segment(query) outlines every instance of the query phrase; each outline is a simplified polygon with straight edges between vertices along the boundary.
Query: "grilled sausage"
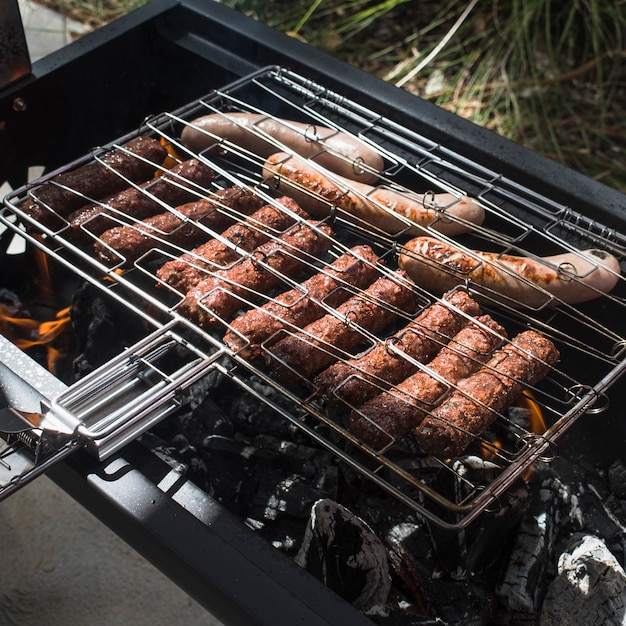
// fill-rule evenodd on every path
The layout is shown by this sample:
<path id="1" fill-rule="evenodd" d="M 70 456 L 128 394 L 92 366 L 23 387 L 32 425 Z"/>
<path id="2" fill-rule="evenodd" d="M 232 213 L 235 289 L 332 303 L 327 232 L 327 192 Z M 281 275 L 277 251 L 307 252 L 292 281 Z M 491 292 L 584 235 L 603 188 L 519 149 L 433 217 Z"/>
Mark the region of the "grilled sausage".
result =
<path id="1" fill-rule="evenodd" d="M 112 221 L 105 216 L 118 214 L 139 220 L 163 212 L 164 208 L 177 206 L 205 194 L 214 177 L 214 172 L 207 166 L 195 158 L 173 166 L 162 175 L 137 187 L 131 186 L 97 203 L 84 206 L 70 214 L 68 218 L 71 228 L 71 236 L 76 240 L 92 240 L 88 233 L 94 236 L 98 236 L 111 227 Z"/>
<path id="2" fill-rule="evenodd" d="M 573 304 L 590 300 L 610 291 L 619 280 L 620 270 L 618 259 L 606 252 L 596 249 L 541 258 L 532 258 L 477 251 L 465 251 L 453 245 L 428 237 L 419 237 L 408 241 L 398 261 L 401 267 L 422 287 L 438 292 L 444 291 L 462 282 L 469 280 L 513 301 L 535 307 L 544 305 L 553 297 L 559 302 Z"/>
<path id="3" fill-rule="evenodd" d="M 361 180 L 366 183 L 374 182 L 383 170 L 385 162 L 376 150 L 361 140 L 346 133 L 308 123 L 304 123 L 288 120 L 271 118 L 264 115 L 247 113 L 216 113 L 197 118 L 184 128 L 181 134 L 181 139 L 184 145 L 197 152 L 202 151 L 226 140 L 264 158 L 275 152 L 288 149 L 305 158 L 314 158 L 319 164 L 348 178 Z"/>
<path id="4" fill-rule="evenodd" d="M 451 387 L 477 370 L 481 363 L 487 360 L 491 351 L 506 337 L 506 330 L 487 315 L 476 317 L 476 322 L 471 321 L 457 333 L 425 367 L 403 381 L 392 390 L 383 392 L 351 412 L 348 422 L 349 430 L 370 446 L 381 448 L 394 440 L 409 435 L 419 424 L 428 410 L 439 404 Z"/>
<path id="5" fill-rule="evenodd" d="M 329 173 L 325 174 L 302 160 L 284 153 L 270 155 L 264 166 L 263 177 L 274 188 L 292 197 L 311 214 L 320 218 L 329 215 L 332 206 L 337 206 L 367 227 L 374 227 L 393 235 L 401 233 L 411 235 L 423 234 L 423 227 L 430 226 L 440 232 L 450 235 L 466 232 L 484 220 L 484 210 L 468 197 L 457 198 L 450 194 L 417 194 L 395 191 L 387 187 L 374 187 Z M 410 220 L 415 225 L 407 224 L 406 219 Z"/>
<path id="6" fill-rule="evenodd" d="M 354 407 L 362 404 L 380 392 L 381 387 L 397 383 L 416 371 L 418 363 L 426 362 L 436 354 L 443 345 L 467 323 L 467 318 L 479 315 L 481 311 L 479 305 L 463 291 L 454 291 L 445 295 L 442 300 L 429 306 L 416 318 L 386 342 L 376 345 L 373 349 L 358 357 L 332 365 L 317 376 L 314 382 L 321 396 L 331 403 L 343 401 Z M 390 345 L 402 351 L 403 356 L 391 349 Z"/>
<path id="7" fill-rule="evenodd" d="M 190 290 L 179 307 L 180 312 L 204 327 L 215 325 L 220 317 L 223 321 L 230 318 L 241 307 L 242 299 L 254 299 L 256 293 L 266 293 L 281 283 L 281 276 L 295 277 L 302 270 L 309 259 L 318 257 L 328 250 L 332 243 L 332 229 L 323 223 L 315 222 L 303 222 L 296 224 L 279 238 L 271 240 L 255 249 L 252 253 L 230 267 L 217 271 Z"/>
<path id="8" fill-rule="evenodd" d="M 383 276 L 378 279 L 363 292 L 350 298 L 338 307 L 335 314 L 330 313 L 306 326 L 303 330 L 283 338 L 266 351 L 268 364 L 275 369 L 280 378 L 296 383 L 300 378 L 307 379 L 341 356 L 342 352 L 360 346 L 367 338 L 366 333 L 375 333 L 386 327 L 402 313 L 410 313 L 418 303 L 414 291 L 407 286 L 405 273 L 401 272 L 389 277 Z"/>
<path id="9" fill-rule="evenodd" d="M 23 202 L 19 207 L 33 219 L 46 226 L 57 227 L 62 224 L 58 216 L 65 218 L 75 209 L 83 205 L 91 199 L 102 198 L 128 186 L 128 180 L 140 182 L 152 177 L 167 157 L 167 151 L 157 140 L 146 137 L 139 137 L 118 148 L 105 153 L 99 161 L 94 161 L 58 175 L 33 190 L 31 197 Z"/>
<path id="10" fill-rule="evenodd" d="M 301 328 L 325 315 L 326 307 L 337 307 L 351 296 L 350 288 L 363 289 L 373 281 L 377 274 L 376 264 L 379 258 L 369 246 L 359 245 L 337 258 L 334 262 L 293 289 L 282 293 L 259 308 L 252 309 L 234 319 L 224 337 L 224 342 L 235 351 L 239 351 L 245 358 L 251 358 L 261 354 L 262 346 L 267 347 L 278 339 L 280 330 L 284 328 Z"/>
<path id="11" fill-rule="evenodd" d="M 558 361 L 560 355 L 556 347 L 547 337 L 533 330 L 529 330 L 521 333 L 494 354 L 490 360 L 474 374 L 459 382 L 456 390 L 417 427 L 415 433 L 421 446 L 427 453 L 447 458 L 458 456 L 477 437 L 483 433 L 494 420 L 520 396 L 525 386 L 537 384 Z"/>
<path id="12" fill-rule="evenodd" d="M 250 252 L 270 239 L 272 233 L 276 234 L 292 226 L 295 221 L 294 214 L 306 219 L 308 216 L 292 199 L 284 197 L 276 202 L 291 210 L 291 214 L 271 204 L 263 206 L 253 213 L 248 220 L 233 224 L 222 233 L 219 239 L 212 239 L 178 258 L 167 262 L 157 271 L 157 277 L 164 283 L 185 294 L 196 285 L 207 277 L 210 271 L 237 261 L 243 252 Z"/>
<path id="13" fill-rule="evenodd" d="M 262 203 L 261 198 L 250 189 L 239 187 L 232 187 L 216 191 L 213 198 L 200 200 L 177 206 L 175 213 L 169 211 L 146 218 L 134 225 L 119 226 L 106 230 L 94 245 L 95 254 L 105 263 L 114 264 L 122 261 L 126 264 L 130 264 L 163 241 L 170 245 L 188 249 L 208 238 L 207 231 L 220 232 L 234 222 L 232 215 L 248 215 L 260 207 Z"/>

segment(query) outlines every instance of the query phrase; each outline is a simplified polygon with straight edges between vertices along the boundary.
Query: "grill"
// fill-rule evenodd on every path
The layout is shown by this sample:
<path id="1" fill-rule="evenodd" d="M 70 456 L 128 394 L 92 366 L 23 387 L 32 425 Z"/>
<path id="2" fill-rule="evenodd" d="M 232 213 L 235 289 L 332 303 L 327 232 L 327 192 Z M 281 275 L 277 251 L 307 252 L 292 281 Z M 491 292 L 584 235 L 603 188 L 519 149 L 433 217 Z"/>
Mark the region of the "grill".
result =
<path id="1" fill-rule="evenodd" d="M 620 323 L 625 283 L 615 270 L 607 270 L 614 287 L 587 302 L 568 304 L 559 297 L 524 285 L 524 293 L 539 296 L 525 301 L 505 296 L 462 273 L 450 291 L 411 283 L 398 270 L 398 259 L 415 259 L 408 243 L 417 235 L 433 236 L 469 254 L 474 270 L 486 264 L 473 250 L 490 250 L 508 277 L 503 254 L 537 258 L 565 253 L 592 260 L 580 276 L 558 261 L 553 268 L 574 290 L 607 265 L 607 254 L 624 264 L 621 196 L 363 75 L 218 6 L 156 2 L 117 24 L 118 30 L 105 29 L 68 50 L 38 77 L 12 87 L 2 106 L 12 103 L 5 131 L 19 137 L 28 122 L 35 130 L 6 167 L 13 187 L 0 216 L 6 260 L 43 250 L 68 285 L 87 282 L 139 320 L 137 343 L 52 398 L 47 412 L 13 416 L 7 430 L 2 496 L 47 470 L 73 486 L 84 481 L 85 467 L 96 467 L 99 479 L 125 466 L 120 453 L 139 466 L 145 455 L 133 441 L 189 402 L 195 386 L 206 378 L 235 387 L 264 405 L 418 515 L 447 529 L 464 529 L 482 513 L 497 508 L 499 499 L 535 462 L 554 455 L 557 441 L 585 414 L 609 413 L 608 390 L 623 373 L 624 338 Z M 345 400 L 344 388 L 353 383 L 403 399 L 401 383 L 370 377 L 359 365 L 326 396 L 314 377 L 323 367 L 302 374 L 311 355 L 321 355 L 324 363 L 347 363 L 376 350 L 427 373 L 429 364 L 405 353 L 402 329 L 436 305 L 466 322 L 473 318 L 449 301 L 467 294 L 500 325 L 491 347 L 469 359 L 485 361 L 523 332 L 534 329 L 553 342 L 561 356 L 540 381 L 524 384 L 523 403 L 491 415 L 491 427 L 472 434 L 468 449 L 453 456 L 426 452 L 415 440 L 376 430 L 375 441 L 367 441 L 348 425 L 348 416 L 368 421 L 361 401 Z M 333 196 L 296 189 L 302 207 L 310 206 L 314 223 L 276 200 L 283 193 L 294 193 L 286 174 L 290 155 L 282 156 L 271 178 L 263 169 L 268 155 L 210 134 L 203 135 L 203 148 L 192 148 L 180 138 L 198 116 L 231 113 L 259 116 L 251 132 L 270 144 L 267 154 L 290 152 L 284 142 L 267 136 L 263 124 L 302 123 L 302 144 L 314 144 L 326 129 L 345 134 L 375 152 L 384 166 L 374 177 L 376 188 L 399 194 L 431 213 L 420 227 L 380 204 L 371 187 L 357 189 L 322 167 L 329 155 L 357 181 L 373 173 L 367 163 L 334 153 L 324 141 L 305 160 L 314 177 L 322 173 L 334 183 Z M 388 304 L 340 277 L 329 293 L 313 302 L 338 332 L 352 334 L 347 348 L 287 326 L 266 336 L 260 345 L 267 359 L 253 358 L 236 322 L 243 309 L 254 311 L 293 288 L 298 294 L 291 308 L 307 299 L 303 281 L 316 275 L 333 276 L 333 264 L 356 246 L 368 246 L 376 256 L 364 263 L 374 275 L 412 293 L 410 308 Z M 48 114 L 39 109 L 47 84 L 60 80 L 71 103 L 76 97 L 76 79 L 90 66 L 104 67 L 103 59 L 128 53 L 132 63 L 122 80 L 106 77 L 93 112 L 78 115 L 74 134 L 50 154 L 34 139 L 56 114 L 60 130 L 71 112 L 56 104 Z M 159 269 L 190 250 L 188 232 L 217 242 L 232 256 L 219 268 L 196 256 L 188 260 L 203 280 L 226 276 L 212 292 L 235 296 L 232 314 L 216 311 L 207 290 L 191 312 L 181 288 L 167 283 Z M 95 164 L 142 197 L 176 220 L 174 230 L 153 229 L 89 190 L 72 186 L 72 173 Z M 111 154 L 143 163 L 189 202 L 210 201 L 215 222 L 185 213 L 181 204 L 159 199 L 155 180 L 147 184 L 112 171 Z M 147 136 L 166 149 L 170 166 L 193 158 L 215 175 L 209 184 L 192 182 L 150 157 L 134 157 L 128 145 Z M 236 201 L 243 188 L 251 190 L 257 206 L 270 206 L 290 224 L 267 229 Z M 364 325 L 351 308 L 336 308 L 332 296 L 360 299 L 390 318 L 381 327 Z M 227 272 L 246 265 L 271 277 L 271 287 L 240 289 Z M 306 224 L 322 243 L 318 250 L 287 243 L 277 255 L 270 247 Z M 263 232 L 270 253 L 246 248 L 246 238 L 230 238 L 218 223 L 248 225 L 250 239 Z M 55 206 L 55 193 L 77 208 L 89 204 L 105 210 L 75 226 L 67 209 Z M 122 251 L 101 233 L 120 227 L 143 246 Z M 278 346 L 296 338 L 309 357 L 295 366 Z M 461 350 L 453 337 L 441 332 L 430 338 L 436 354 L 447 346 L 455 356 Z M 469 469 L 477 452 L 488 457 L 492 471 L 474 480 Z M 201 585 L 205 603 L 207 572 L 192 572 L 184 568 L 185 588 Z M 389 226 L 353 213 L 354 202 L 391 219 Z M 48 166 L 45 176 L 25 184 L 25 166 L 40 162 Z M 484 214 L 484 221 L 475 224 L 462 210 L 466 197 Z M 94 492 L 114 491 L 115 509 L 125 508 L 118 487 L 97 482 Z M 524 416 L 529 406 L 540 411 L 544 423 L 532 426 Z M 458 385 L 441 379 L 444 397 L 452 396 Z M 157 488 L 148 480 L 142 487 L 144 501 Z M 111 107 L 121 93 L 132 106 Z M 39 201 L 39 214 L 26 209 L 31 198 Z M 12 247 L 26 240 L 26 252 L 14 255 Z M 348 607 L 325 602 L 330 611 L 348 611 Z M 285 272 L 283 262 L 297 264 L 297 272 Z M 425 404 L 423 413 L 433 416 L 436 406 Z M 601 251 L 600 256 L 582 256 L 589 249 Z M 236 47 L 227 33 L 237 31 Z M 85 460 L 85 447 L 96 460 Z"/>

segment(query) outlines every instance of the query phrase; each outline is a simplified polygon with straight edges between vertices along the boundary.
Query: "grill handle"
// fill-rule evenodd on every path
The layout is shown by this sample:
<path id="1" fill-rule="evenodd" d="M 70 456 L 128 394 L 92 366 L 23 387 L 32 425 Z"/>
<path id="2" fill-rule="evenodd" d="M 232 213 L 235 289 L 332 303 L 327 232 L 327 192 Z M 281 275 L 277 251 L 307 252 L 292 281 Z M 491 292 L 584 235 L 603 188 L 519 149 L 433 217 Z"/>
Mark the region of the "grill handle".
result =
<path id="1" fill-rule="evenodd" d="M 42 473 L 42 465 L 46 468 L 66 457 L 68 453 L 80 447 L 85 447 L 100 460 L 105 459 L 180 407 L 184 400 L 184 392 L 213 369 L 215 361 L 223 355 L 219 350 L 210 356 L 197 351 L 172 329 L 175 322 L 170 322 L 68 388 L 51 402 L 50 410 L 41 413 L 23 412 L 11 407 L 0 411 L 0 433 L 5 444 L 0 449 L 0 500 Z"/>

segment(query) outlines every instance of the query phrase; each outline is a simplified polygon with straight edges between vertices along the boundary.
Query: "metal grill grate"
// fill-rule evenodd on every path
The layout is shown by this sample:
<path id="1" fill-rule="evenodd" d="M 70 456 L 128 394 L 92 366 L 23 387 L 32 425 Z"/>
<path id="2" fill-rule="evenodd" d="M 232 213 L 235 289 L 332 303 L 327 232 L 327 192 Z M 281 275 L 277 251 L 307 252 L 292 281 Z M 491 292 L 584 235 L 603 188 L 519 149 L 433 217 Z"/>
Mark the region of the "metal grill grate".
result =
<path id="1" fill-rule="evenodd" d="M 551 454 L 553 444 L 581 414 L 602 411 L 605 390 L 621 376 L 624 366 L 623 310 L 625 281 L 619 276 L 610 294 L 599 293 L 589 302 L 571 305 L 542 290 L 539 302 L 521 303 L 462 276 L 453 292 L 464 292 L 480 303 L 482 309 L 506 329 L 484 359 L 525 330 L 534 329 L 553 341 L 562 358 L 538 384 L 524 384 L 523 403 L 499 414 L 491 427 L 455 459 L 425 453 L 412 436 L 398 438 L 388 434 L 380 445 L 369 445 L 347 425 L 350 413 L 363 416 L 360 403 L 330 401 L 311 380 L 315 376 L 296 371 L 286 378 L 278 376 L 282 359 L 275 347 L 277 338 L 296 337 L 313 351 L 326 353 L 331 361 L 345 362 L 381 346 L 392 356 L 410 361 L 397 337 L 402 328 L 437 304 L 467 321 L 475 318 L 449 302 L 437 291 L 413 283 L 396 270 L 399 255 L 412 255 L 406 244 L 417 235 L 429 235 L 468 254 L 478 267 L 485 261 L 473 251 L 486 249 L 496 254 L 495 265 L 502 268 L 502 254 L 535 258 L 596 248 L 612 254 L 624 268 L 625 238 L 621 234 L 473 162 L 380 115 L 287 70 L 271 67 L 176 111 L 151 117 L 135 135 L 154 137 L 169 151 L 168 165 L 194 159 L 214 172 L 210 184 L 197 184 L 154 161 L 151 165 L 172 187 L 189 195 L 187 202 L 208 202 L 215 220 L 200 218 L 161 198 L 150 183 L 124 178 L 121 185 L 155 201 L 153 212 L 167 214 L 170 226 L 148 222 L 68 184 L 62 175 L 95 162 L 105 164 L 113 149 L 127 153 L 126 144 L 136 136 L 125 137 L 7 196 L 0 219 L 7 227 L 125 305 L 165 335 L 173 322 L 183 329 L 181 343 L 194 345 L 191 362 L 205 358 L 202 372 L 213 371 L 238 385 L 310 435 L 317 442 L 422 515 L 444 526 L 463 527 L 489 506 L 537 460 Z M 200 115 L 234 113 L 259 115 L 251 131 L 270 144 L 270 152 L 291 152 L 285 144 L 266 135 L 262 121 L 296 120 L 304 124 L 303 141 L 314 145 L 322 128 L 356 137 L 380 156 L 383 170 L 375 172 L 362 160 L 350 161 L 324 144 L 305 159 L 308 168 L 334 182 L 335 194 L 331 200 L 319 193 L 286 187 L 280 174 L 269 179 L 262 171 L 268 156 L 221 137 L 206 137 L 206 148 L 192 151 L 181 139 L 181 132 Z M 234 348 L 223 341 L 226 332 L 242 337 L 233 320 L 244 310 L 256 310 L 294 288 L 299 295 L 290 306 L 312 297 L 320 315 L 327 315 L 359 338 L 343 348 L 288 325 L 265 337 L 253 356 L 246 340 Z M 183 290 L 166 282 L 159 269 L 209 238 L 230 255 L 222 266 L 195 253 L 185 259 L 203 280 L 220 278 L 218 291 L 234 296 L 234 312 L 222 315 L 202 296 L 191 316 Z M 378 279 L 383 277 L 412 293 L 410 308 L 386 303 L 334 272 L 332 264 L 356 247 L 366 245 L 376 256 L 364 262 Z M 50 185 L 76 197 L 75 206 L 93 205 L 99 210 L 78 225 L 49 202 L 37 219 L 24 208 L 29 198 L 42 198 Z M 371 328 L 338 307 L 330 296 L 342 290 L 342 301 L 359 296 L 389 312 L 390 322 Z M 418 226 L 378 202 L 374 192 L 380 189 L 402 194 L 431 212 L 429 222 Z M 252 191 L 254 208 L 266 204 L 288 219 L 286 225 L 268 227 L 237 202 L 244 189 Z M 246 263 L 272 277 L 268 286 L 241 289 L 225 272 Z M 321 165 L 329 155 L 359 178 L 372 173 L 377 182 L 365 189 L 327 172 Z M 319 273 L 338 278 L 332 291 L 316 301 L 302 282 Z M 143 245 L 128 256 L 102 234 L 121 227 Z M 312 229 L 321 245 L 306 252 L 297 242 L 283 243 L 294 228 Z M 276 199 L 286 191 L 295 191 L 302 207 L 313 206 L 314 221 Z M 402 397 L 398 385 L 373 380 L 357 367 L 349 377 Z M 455 210 L 467 198 L 485 214 L 477 225 Z M 350 212 L 350 197 L 378 213 L 376 223 Z M 245 248 L 260 232 L 270 251 L 283 241 L 279 253 Z M 246 225 L 248 236 L 228 237 L 225 224 Z M 527 417 L 529 409 L 539 409 L 544 424 L 531 426 Z M 454 338 L 442 335 L 431 340 L 455 350 Z M 412 369 L 428 373 L 431 356 L 423 362 L 411 362 Z M 586 280 L 557 267 L 574 284 Z M 442 380 L 447 398 L 457 386 Z M 295 272 L 283 270 L 285 257 L 296 266 Z M 384 214 L 392 226 L 382 228 Z M 423 408 L 430 415 L 435 406 Z"/>

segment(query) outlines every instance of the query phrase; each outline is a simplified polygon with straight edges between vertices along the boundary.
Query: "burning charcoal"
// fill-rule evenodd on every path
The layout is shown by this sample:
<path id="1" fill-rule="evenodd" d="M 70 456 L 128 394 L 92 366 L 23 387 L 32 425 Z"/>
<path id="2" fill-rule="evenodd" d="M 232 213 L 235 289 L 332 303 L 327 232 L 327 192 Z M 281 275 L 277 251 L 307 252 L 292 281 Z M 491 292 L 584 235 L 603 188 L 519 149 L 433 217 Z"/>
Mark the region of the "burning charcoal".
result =
<path id="1" fill-rule="evenodd" d="M 592 535 L 578 534 L 572 537 L 567 549 L 560 557 L 558 563 L 558 575 L 552 582 L 546 595 L 541 612 L 541 626 L 577 626 L 581 624 L 593 624 L 616 625 L 625 623 L 626 605 L 626 573 L 601 539 Z"/>
<path id="2" fill-rule="evenodd" d="M 295 560 L 297 564 L 304 568 L 360 610 L 367 612 L 386 602 L 391 588 L 391 582 L 386 551 L 382 543 L 367 524 L 344 507 L 332 500 L 324 499 L 314 503 L 301 547 Z"/>
<path id="3" fill-rule="evenodd" d="M 540 489 L 534 490 L 525 515 L 522 521 L 510 553 L 506 570 L 501 583 L 496 590 L 496 594 L 506 611 L 520 622 L 526 617 L 534 617 L 540 608 L 541 600 L 550 571 L 558 536 L 565 526 L 573 525 L 578 527 L 580 514 L 576 497 L 567 486 L 556 477 L 549 467 L 540 469 L 541 477 L 538 477 Z"/>

